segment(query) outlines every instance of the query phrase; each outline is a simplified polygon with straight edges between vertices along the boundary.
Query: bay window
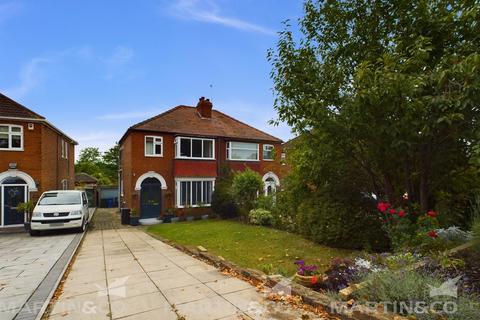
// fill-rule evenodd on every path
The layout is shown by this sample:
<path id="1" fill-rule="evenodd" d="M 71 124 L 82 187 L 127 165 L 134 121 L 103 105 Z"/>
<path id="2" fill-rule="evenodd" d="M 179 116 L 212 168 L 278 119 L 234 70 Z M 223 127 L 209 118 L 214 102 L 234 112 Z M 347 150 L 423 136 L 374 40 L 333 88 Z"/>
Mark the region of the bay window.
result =
<path id="1" fill-rule="evenodd" d="M 175 141 L 176 145 L 176 158 L 191 159 L 215 159 L 214 152 L 214 148 L 215 144 L 213 139 L 198 138 L 182 137 L 177 137 Z"/>
<path id="2" fill-rule="evenodd" d="M 230 160 L 254 161 L 259 161 L 259 144 L 255 143 L 239 142 L 227 142 L 227 159 Z"/>
<path id="3" fill-rule="evenodd" d="M 152 157 L 162 157 L 163 155 L 163 139 L 162 137 L 154 136 L 145 136 L 145 156 Z"/>
<path id="4" fill-rule="evenodd" d="M 0 124 L 0 150 L 16 150 L 20 151 L 23 150 L 23 127 L 16 125 L 6 125 Z"/>
<path id="5" fill-rule="evenodd" d="M 186 207 L 193 207 L 210 206 L 211 204 L 212 195 L 214 188 L 215 178 L 182 178 L 176 180 L 176 203 L 177 207 L 181 208 Z"/>

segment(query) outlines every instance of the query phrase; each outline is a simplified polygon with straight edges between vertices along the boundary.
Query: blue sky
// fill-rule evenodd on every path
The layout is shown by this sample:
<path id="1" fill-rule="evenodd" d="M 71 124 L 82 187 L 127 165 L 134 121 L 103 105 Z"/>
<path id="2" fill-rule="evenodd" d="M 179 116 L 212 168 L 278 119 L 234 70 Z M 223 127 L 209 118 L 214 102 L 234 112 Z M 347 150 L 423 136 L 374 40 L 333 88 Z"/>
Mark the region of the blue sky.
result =
<path id="1" fill-rule="evenodd" d="M 266 51 L 275 45 L 282 21 L 286 19 L 296 20 L 302 14 L 302 2 L 293 0 L 186 0 L 100 1 L 96 0 L 60 1 L 22 1 L 0 0 L 0 91 L 41 114 L 80 143 L 78 150 L 87 146 L 98 146 L 102 151 L 112 146 L 131 125 L 180 104 L 194 105 L 202 95 L 211 98 L 216 108 L 285 140 L 291 137 L 288 126 L 271 127 L 266 122 L 274 117 L 272 83 L 269 77 L 271 67 L 266 59 Z"/>

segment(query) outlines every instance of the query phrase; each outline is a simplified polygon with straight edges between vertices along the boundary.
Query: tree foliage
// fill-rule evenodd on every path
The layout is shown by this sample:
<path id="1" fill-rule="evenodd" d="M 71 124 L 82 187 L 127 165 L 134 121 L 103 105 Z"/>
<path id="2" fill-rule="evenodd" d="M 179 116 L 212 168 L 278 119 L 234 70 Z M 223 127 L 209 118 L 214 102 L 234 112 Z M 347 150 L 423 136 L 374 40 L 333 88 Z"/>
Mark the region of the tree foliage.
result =
<path id="1" fill-rule="evenodd" d="M 235 200 L 238 206 L 243 217 L 246 219 L 248 218 L 248 213 L 255 207 L 255 203 L 259 193 L 263 190 L 263 184 L 262 177 L 256 172 L 247 167 L 244 171 L 240 171 L 235 173 L 232 184 L 232 192 Z"/>
<path id="2" fill-rule="evenodd" d="M 288 21 L 280 34 L 276 49 L 269 51 L 268 58 L 273 67 L 271 75 L 275 85 L 278 120 L 287 122 L 298 134 L 308 136 L 308 142 L 299 145 L 295 160 L 291 162 L 293 169 L 310 189 L 326 191 L 335 199 L 348 199 L 353 195 L 373 193 L 394 203 L 402 204 L 402 197 L 407 191 L 410 208 L 417 202 L 424 213 L 442 200 L 440 194 L 465 195 L 479 186 L 478 165 L 480 105 L 480 7 L 479 1 L 461 0 L 457 1 L 435 0 L 357 1 L 309 0 L 304 3 L 305 14 L 299 21 L 301 36 L 296 38 Z M 468 200 L 463 201 L 463 211 Z"/>
<path id="3" fill-rule="evenodd" d="M 88 147 L 81 150 L 79 157 L 75 165 L 75 171 L 78 173 L 86 173 L 98 179 L 100 185 L 113 185 L 118 183 L 119 155 L 119 146 L 118 144 L 106 151 L 102 154 L 97 147 Z"/>

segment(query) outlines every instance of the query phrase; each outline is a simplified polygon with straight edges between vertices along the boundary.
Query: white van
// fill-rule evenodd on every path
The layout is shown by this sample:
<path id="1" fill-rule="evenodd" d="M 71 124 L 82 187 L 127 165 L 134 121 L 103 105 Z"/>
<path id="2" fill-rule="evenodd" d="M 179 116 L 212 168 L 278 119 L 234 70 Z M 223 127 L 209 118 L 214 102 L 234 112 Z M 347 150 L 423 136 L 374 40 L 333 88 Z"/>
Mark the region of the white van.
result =
<path id="1" fill-rule="evenodd" d="M 89 221 L 89 213 L 87 196 L 84 191 L 72 190 L 45 191 L 40 198 L 33 212 L 30 227 L 30 233 L 32 236 L 37 235 L 44 230 L 66 229 L 75 228 L 79 232 L 84 232 Z"/>

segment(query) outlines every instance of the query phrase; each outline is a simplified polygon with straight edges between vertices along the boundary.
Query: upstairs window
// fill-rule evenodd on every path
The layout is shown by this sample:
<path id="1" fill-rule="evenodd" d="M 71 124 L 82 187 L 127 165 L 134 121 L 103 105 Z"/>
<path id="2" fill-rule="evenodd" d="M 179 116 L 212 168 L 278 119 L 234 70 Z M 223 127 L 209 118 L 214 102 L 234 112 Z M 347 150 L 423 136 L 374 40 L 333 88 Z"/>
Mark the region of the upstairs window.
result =
<path id="1" fill-rule="evenodd" d="M 227 159 L 230 160 L 253 161 L 259 161 L 259 144 L 255 143 L 237 142 L 227 142 Z"/>
<path id="2" fill-rule="evenodd" d="M 61 144 L 61 158 L 66 159 L 68 159 L 68 142 L 66 142 L 66 141 L 62 139 Z"/>
<path id="3" fill-rule="evenodd" d="M 162 157 L 163 155 L 163 137 L 153 136 L 146 136 L 145 139 L 145 156 L 152 157 Z"/>
<path id="4" fill-rule="evenodd" d="M 263 147 L 263 160 L 272 161 L 275 159 L 275 150 L 273 145 L 264 144 Z"/>
<path id="5" fill-rule="evenodd" d="M 193 159 L 214 159 L 214 149 L 215 143 L 213 139 L 197 138 L 181 137 L 177 137 L 175 141 L 176 145 L 176 158 Z"/>
<path id="6" fill-rule="evenodd" d="M 6 125 L 0 124 L 0 150 L 23 150 L 23 127 L 16 125 Z"/>

